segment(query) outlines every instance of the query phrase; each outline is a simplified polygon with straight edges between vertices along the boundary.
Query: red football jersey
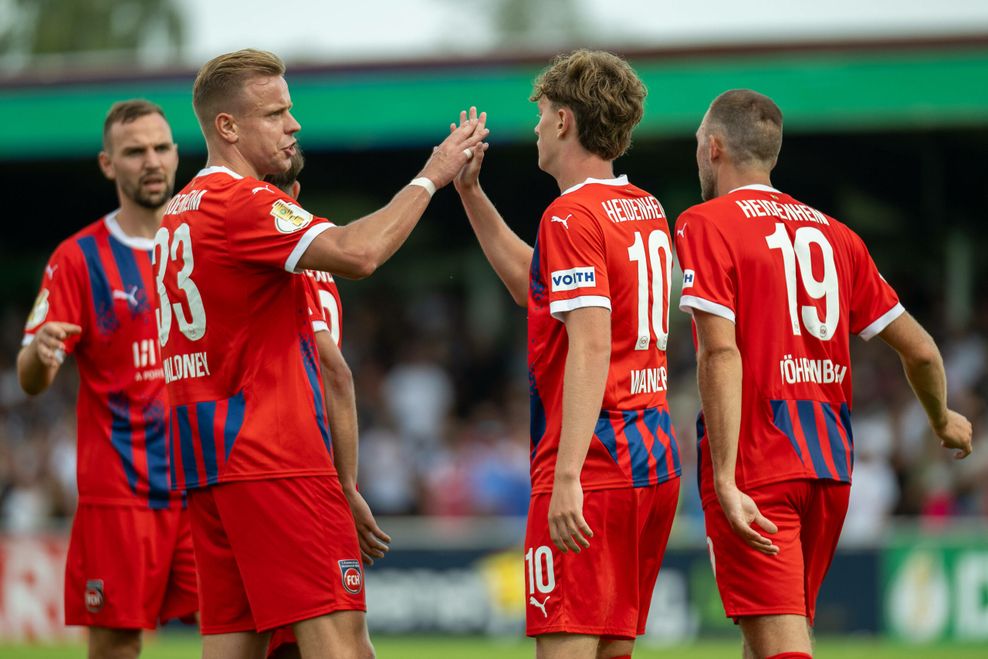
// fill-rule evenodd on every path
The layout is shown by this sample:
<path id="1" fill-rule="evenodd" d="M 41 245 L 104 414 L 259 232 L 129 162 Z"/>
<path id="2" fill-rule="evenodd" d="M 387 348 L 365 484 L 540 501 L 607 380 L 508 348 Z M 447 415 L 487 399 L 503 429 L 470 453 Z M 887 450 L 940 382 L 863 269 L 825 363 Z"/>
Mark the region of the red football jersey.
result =
<path id="1" fill-rule="evenodd" d="M 610 309 L 612 341 L 609 370 L 599 418 L 580 477 L 584 490 L 648 486 L 666 481 L 680 474 L 678 448 L 666 402 L 667 375 L 666 354 L 672 250 L 666 215 L 655 197 L 620 178 L 607 180 L 590 179 L 565 191 L 545 212 L 540 223 L 531 266 L 528 304 L 529 374 L 531 409 L 531 473 L 533 493 L 551 492 L 562 421 L 563 376 L 569 341 L 561 314 L 584 306 Z"/>
<path id="2" fill-rule="evenodd" d="M 201 171 L 167 206 L 162 228 L 156 236 L 154 254 L 160 303 L 158 309 L 159 338 L 172 408 L 171 447 L 176 487 L 198 487 L 219 482 L 334 473 L 316 348 L 309 318 L 304 281 L 294 271 L 307 246 L 332 224 L 307 212 L 275 187 L 219 166 Z"/>
<path id="3" fill-rule="evenodd" d="M 339 292 L 332 273 L 310 270 L 304 270 L 304 277 L 309 313 L 313 332 L 328 331 L 338 347 L 342 345 L 342 307 Z"/>
<path id="4" fill-rule="evenodd" d="M 35 331 L 50 320 L 80 325 L 82 332 L 65 340 L 66 350 L 76 356 L 80 380 L 77 408 L 77 477 L 80 503 L 129 504 L 161 509 L 180 504 L 181 493 L 169 493 L 169 460 L 166 443 L 166 395 L 153 311 L 155 296 L 151 262 L 151 240 L 126 236 L 118 225 L 115 211 L 64 241 L 51 256 L 42 279 L 40 292 L 25 328 L 24 345 L 32 342 Z"/>
<path id="5" fill-rule="evenodd" d="M 853 463 L 853 441 L 850 418 L 852 396 L 848 336 L 853 333 L 869 340 L 904 312 L 893 289 L 881 277 L 863 241 L 845 225 L 779 191 L 763 185 L 751 185 L 691 208 L 679 217 L 676 227 L 676 249 L 684 277 L 680 308 L 688 312 L 697 309 L 734 321 L 743 369 L 741 426 L 736 473 L 737 484 L 741 489 L 798 478 L 819 478 L 850 482 Z M 698 433 L 701 468 L 701 493 L 705 502 L 713 501 L 712 472 L 701 416 Z"/>

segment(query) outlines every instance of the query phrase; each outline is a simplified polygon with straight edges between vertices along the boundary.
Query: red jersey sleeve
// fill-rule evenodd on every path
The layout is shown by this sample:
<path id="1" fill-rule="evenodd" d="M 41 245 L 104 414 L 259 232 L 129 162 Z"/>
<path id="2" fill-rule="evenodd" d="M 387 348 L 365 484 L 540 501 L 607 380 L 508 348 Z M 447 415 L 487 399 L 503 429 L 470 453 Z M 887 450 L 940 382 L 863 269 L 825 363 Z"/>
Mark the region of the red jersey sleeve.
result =
<path id="1" fill-rule="evenodd" d="M 880 274 L 869 252 L 862 239 L 850 231 L 854 266 L 854 283 L 851 293 L 851 302 L 850 325 L 851 332 L 866 340 L 871 339 L 885 329 L 888 325 L 905 312 L 894 290 Z"/>
<path id="2" fill-rule="evenodd" d="M 249 182 L 242 185 L 235 195 L 230 208 L 229 223 L 229 239 L 233 256 L 249 263 L 281 268 L 294 273 L 304 252 L 316 237 L 333 226 L 326 219 L 317 217 L 305 210 L 292 198 L 267 186 L 251 190 Z"/>
<path id="3" fill-rule="evenodd" d="M 733 253 L 719 227 L 713 222 L 699 214 L 688 210 L 678 217 L 675 230 L 675 244 L 677 255 L 683 274 L 682 295 L 679 306 L 682 311 L 689 313 L 696 309 L 722 317 L 735 323 L 737 284 L 737 270 Z"/>
<path id="4" fill-rule="evenodd" d="M 26 323 L 23 345 L 27 345 L 31 342 L 36 331 L 44 324 L 49 321 L 72 323 L 82 327 L 84 332 L 66 338 L 64 342 L 68 353 L 72 353 L 85 332 L 87 271 L 85 260 L 75 245 L 67 242 L 59 246 L 48 261 L 41 282 L 40 290 Z"/>
<path id="5" fill-rule="evenodd" d="M 542 220 L 541 229 L 544 248 L 545 270 L 548 274 L 550 314 L 559 321 L 564 313 L 581 307 L 601 307 L 611 310 L 610 290 L 606 266 L 606 248 L 602 231 L 592 216 L 582 206 L 557 202 L 550 206 Z"/>

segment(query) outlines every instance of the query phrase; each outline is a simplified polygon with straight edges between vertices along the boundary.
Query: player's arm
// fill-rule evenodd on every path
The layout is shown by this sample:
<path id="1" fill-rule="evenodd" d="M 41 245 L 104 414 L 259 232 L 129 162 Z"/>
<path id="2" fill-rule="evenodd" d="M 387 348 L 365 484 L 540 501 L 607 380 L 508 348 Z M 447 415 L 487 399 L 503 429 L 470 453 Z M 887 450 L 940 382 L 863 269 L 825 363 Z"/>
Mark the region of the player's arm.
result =
<path id="1" fill-rule="evenodd" d="M 554 544 L 563 552 L 589 547 L 589 540 L 594 534 L 583 517 L 583 494 L 580 476 L 599 415 L 608 373 L 611 350 L 610 310 L 602 307 L 582 307 L 565 313 L 563 317 L 568 339 L 568 347 L 563 380 L 562 421 L 560 438 L 549 510 L 549 531 Z"/>
<path id="2" fill-rule="evenodd" d="M 342 489 L 348 501 L 355 522 L 360 548 L 367 564 L 373 564 L 374 559 L 382 558 L 389 549 L 390 538 L 377 524 L 369 507 L 357 489 L 358 457 L 358 430 L 354 386 L 352 373 L 339 348 L 328 331 L 317 331 L 315 335 L 326 391 L 326 405 L 334 450 L 334 461 Z"/>
<path id="3" fill-rule="evenodd" d="M 898 353 L 906 376 L 917 398 L 925 410 L 931 427 L 944 448 L 956 449 L 954 457 L 961 460 L 972 452 L 972 426 L 968 419 L 947 407 L 947 390 L 946 375 L 941 354 L 933 339 L 911 315 L 903 313 L 886 327 L 879 336 Z"/>
<path id="4" fill-rule="evenodd" d="M 17 372 L 20 385 L 27 394 L 34 395 L 42 393 L 51 385 L 62 363 L 66 349 L 64 342 L 68 337 L 81 332 L 81 327 L 75 324 L 53 321 L 44 324 L 36 331 L 32 340 L 19 351 L 17 359 Z"/>
<path id="5" fill-rule="evenodd" d="M 717 315 L 694 309 L 693 314 L 698 339 L 697 360 L 697 376 L 713 471 L 714 487 L 721 506 L 734 531 L 752 547 L 767 554 L 776 554 L 779 548 L 750 526 L 753 521 L 770 534 L 778 530 L 774 524 L 761 515 L 752 499 L 737 488 L 735 475 L 741 420 L 742 388 L 742 359 L 737 345 L 734 322 Z"/>
<path id="6" fill-rule="evenodd" d="M 343 226 L 322 233 L 313 240 L 298 262 L 298 268 L 325 271 L 356 279 L 367 277 L 391 257 L 405 241 L 424 213 L 431 198 L 431 192 L 418 185 L 407 185 L 395 195 L 388 204 L 376 212 Z M 436 148 L 416 178 L 427 178 L 437 189 L 447 185 L 468 160 L 468 148 L 471 155 L 478 150 L 489 132 L 485 127 L 486 115 L 477 116 L 475 108 L 471 108 L 470 118 L 461 112 L 461 124 Z"/>
<path id="7" fill-rule="evenodd" d="M 480 186 L 479 175 L 487 145 L 475 151 L 475 156 L 460 172 L 454 180 L 454 185 L 460 197 L 465 211 L 485 256 L 507 288 L 513 299 L 520 306 L 527 306 L 529 268 L 533 257 L 533 249 L 512 231 Z"/>

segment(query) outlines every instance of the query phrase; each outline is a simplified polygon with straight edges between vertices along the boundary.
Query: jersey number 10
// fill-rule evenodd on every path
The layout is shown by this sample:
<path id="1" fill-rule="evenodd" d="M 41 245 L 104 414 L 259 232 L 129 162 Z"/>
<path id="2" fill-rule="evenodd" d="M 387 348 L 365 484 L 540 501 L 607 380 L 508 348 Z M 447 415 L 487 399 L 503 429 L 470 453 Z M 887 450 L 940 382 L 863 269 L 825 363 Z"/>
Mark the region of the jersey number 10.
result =
<path id="1" fill-rule="evenodd" d="M 156 316 L 158 325 L 159 345 L 164 348 L 168 340 L 171 328 L 173 315 L 177 318 L 179 329 L 188 340 L 195 341 L 203 337 L 206 329 L 206 316 L 200 292 L 190 277 L 194 268 L 194 261 L 190 229 L 188 223 L 183 223 L 175 231 L 173 239 L 169 247 L 169 231 L 163 227 L 156 233 L 152 258 L 152 263 L 157 266 L 156 282 L 159 299 L 159 305 Z M 185 295 L 189 310 L 188 317 L 180 303 L 172 303 L 168 297 L 164 281 L 167 262 L 178 260 L 180 248 L 183 266 L 177 274 L 177 285 Z"/>
<path id="2" fill-rule="evenodd" d="M 823 233 L 815 227 L 802 227 L 796 230 L 792 240 L 783 223 L 777 223 L 775 231 L 765 239 L 770 249 L 779 249 L 782 255 L 786 282 L 789 315 L 794 335 L 801 336 L 800 315 L 803 325 L 810 334 L 826 342 L 834 336 L 840 316 L 838 279 L 833 249 Z M 801 313 L 797 315 L 797 303 L 796 278 L 797 264 L 803 287 L 808 296 L 814 300 L 825 299 L 824 320 L 820 319 L 817 308 L 807 304 L 800 309 Z M 823 256 L 823 275 L 821 279 L 814 278 L 810 245 L 817 245 Z"/>
<path id="3" fill-rule="evenodd" d="M 641 351 L 649 349 L 651 340 L 650 326 L 656 337 L 656 346 L 659 351 L 666 351 L 668 338 L 669 304 L 671 285 L 672 252 L 669 235 L 663 230 L 654 230 L 648 235 L 646 255 L 645 243 L 640 232 L 635 231 L 635 241 L 628 249 L 629 259 L 637 264 L 637 310 L 638 326 L 635 350 Z M 652 303 L 649 310 L 649 284 L 651 285 Z"/>

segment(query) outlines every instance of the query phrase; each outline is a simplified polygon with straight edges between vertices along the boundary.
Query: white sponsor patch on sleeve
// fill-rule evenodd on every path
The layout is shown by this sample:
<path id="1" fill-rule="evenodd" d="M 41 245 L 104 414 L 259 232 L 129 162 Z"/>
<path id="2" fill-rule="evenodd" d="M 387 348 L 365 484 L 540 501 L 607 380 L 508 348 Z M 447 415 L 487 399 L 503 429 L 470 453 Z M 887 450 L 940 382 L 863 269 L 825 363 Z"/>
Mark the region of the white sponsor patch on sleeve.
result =
<path id="1" fill-rule="evenodd" d="M 683 281 L 682 288 L 687 288 L 693 286 L 695 282 L 695 274 L 694 270 L 688 269 L 684 270 L 683 277 Z"/>
<path id="2" fill-rule="evenodd" d="M 592 288 L 596 287 L 595 269 L 592 265 L 587 267 L 578 267 L 566 270 L 553 271 L 551 274 L 551 290 L 554 292 L 561 292 L 574 290 L 580 288 Z"/>
<path id="3" fill-rule="evenodd" d="M 274 218 L 276 229 L 282 233 L 293 233 L 302 229 L 309 225 L 313 219 L 313 215 L 295 204 L 282 199 L 278 199 L 273 204 L 270 213 Z"/>
<path id="4" fill-rule="evenodd" d="M 49 292 L 47 288 L 43 288 L 37 297 L 26 323 L 25 329 L 29 331 L 33 330 L 39 326 L 46 318 L 49 310 Z"/>

